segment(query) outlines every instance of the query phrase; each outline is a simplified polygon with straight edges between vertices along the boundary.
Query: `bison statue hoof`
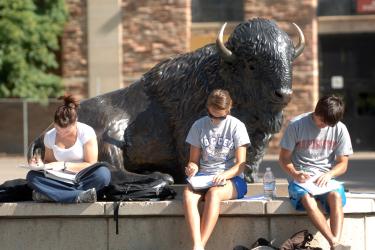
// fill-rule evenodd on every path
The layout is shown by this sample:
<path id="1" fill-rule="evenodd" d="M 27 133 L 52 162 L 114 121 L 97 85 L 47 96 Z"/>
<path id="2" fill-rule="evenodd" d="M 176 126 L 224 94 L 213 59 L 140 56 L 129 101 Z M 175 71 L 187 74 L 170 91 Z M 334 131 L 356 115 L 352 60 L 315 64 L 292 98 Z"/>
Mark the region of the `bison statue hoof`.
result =
<path id="1" fill-rule="evenodd" d="M 174 184 L 174 180 L 172 176 L 168 174 L 159 172 L 153 172 L 150 174 L 148 174 L 152 177 L 154 177 L 158 179 L 162 179 L 169 185 L 170 185 Z"/>

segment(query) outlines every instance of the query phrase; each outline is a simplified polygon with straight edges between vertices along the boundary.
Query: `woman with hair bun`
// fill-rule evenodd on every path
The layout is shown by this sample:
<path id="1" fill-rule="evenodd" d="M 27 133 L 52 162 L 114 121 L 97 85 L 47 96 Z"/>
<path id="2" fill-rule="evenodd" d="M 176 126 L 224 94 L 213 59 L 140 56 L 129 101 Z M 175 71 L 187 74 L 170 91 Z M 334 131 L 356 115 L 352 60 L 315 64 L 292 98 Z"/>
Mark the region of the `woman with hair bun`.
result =
<path id="1" fill-rule="evenodd" d="M 59 97 L 58 99 L 63 100 L 63 104 L 59 106 L 55 112 L 54 119 L 53 128 L 45 133 L 44 138 L 44 144 L 45 148 L 44 161 L 40 163 L 45 165 L 45 169 L 52 169 L 70 173 L 77 173 L 86 168 L 96 163 L 98 159 L 98 147 L 96 135 L 94 129 L 88 125 L 77 121 L 77 108 L 80 106 L 78 102 L 72 95 Z M 70 184 L 45 177 L 43 173 L 39 171 L 30 171 L 27 175 L 27 180 L 33 191 L 33 199 L 36 201 L 52 201 L 64 203 L 71 203 L 94 202 L 97 200 L 97 192 L 109 184 L 110 180 L 110 172 L 106 166 L 100 166 L 93 171 L 88 172 L 81 178 L 79 183 L 74 184 Z M 41 159 L 31 158 L 30 164 L 38 164 Z"/>

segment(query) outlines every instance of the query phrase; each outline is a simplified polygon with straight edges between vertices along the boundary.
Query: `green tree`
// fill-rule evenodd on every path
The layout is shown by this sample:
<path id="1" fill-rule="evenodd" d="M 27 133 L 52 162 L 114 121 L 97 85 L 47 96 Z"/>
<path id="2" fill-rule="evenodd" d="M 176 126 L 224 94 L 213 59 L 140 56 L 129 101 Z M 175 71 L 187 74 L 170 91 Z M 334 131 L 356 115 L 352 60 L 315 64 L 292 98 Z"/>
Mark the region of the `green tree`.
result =
<path id="1" fill-rule="evenodd" d="M 54 97 L 61 94 L 63 90 L 63 86 L 60 78 L 51 72 L 58 67 L 55 56 L 55 51 L 59 50 L 59 35 L 61 35 L 68 15 L 64 0 L 0 0 L 0 97 L 18 97 L 39 100 L 45 100 L 49 97 Z"/>

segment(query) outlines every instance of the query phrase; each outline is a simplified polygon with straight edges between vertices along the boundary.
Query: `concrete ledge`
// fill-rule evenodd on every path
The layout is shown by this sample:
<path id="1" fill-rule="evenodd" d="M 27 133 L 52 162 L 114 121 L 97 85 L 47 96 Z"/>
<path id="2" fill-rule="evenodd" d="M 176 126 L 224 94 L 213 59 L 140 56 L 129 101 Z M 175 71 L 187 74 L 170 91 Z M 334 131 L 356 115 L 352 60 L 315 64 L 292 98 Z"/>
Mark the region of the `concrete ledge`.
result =
<path id="1" fill-rule="evenodd" d="M 72 217 L 76 216 L 83 217 L 87 216 L 106 217 L 113 215 L 113 202 L 100 202 L 89 204 L 70 204 L 48 203 L 24 202 L 18 203 L 0 203 L 0 217 Z M 221 202 L 220 215 L 257 215 L 261 216 L 284 215 L 292 215 L 307 214 L 304 212 L 296 211 L 290 203 L 288 197 L 279 197 L 271 201 L 241 199 Z M 120 202 L 119 215 L 124 216 L 184 216 L 182 201 L 181 199 L 174 199 L 176 200 L 160 201 L 130 202 Z M 356 198 L 348 198 L 347 203 L 344 209 L 344 214 L 375 214 L 375 203 L 374 199 Z"/>
<path id="2" fill-rule="evenodd" d="M 347 202 L 344 208 L 344 214 L 354 214 L 371 213 L 375 213 L 375 203 L 373 199 L 357 198 L 347 198 Z M 266 203 L 265 208 L 266 206 L 266 214 L 271 215 L 279 215 L 284 214 L 282 215 L 293 214 L 307 214 L 304 212 L 296 211 L 292 206 L 290 202 L 288 197 L 280 197 L 275 200 Z"/>
<path id="3" fill-rule="evenodd" d="M 121 202 L 119 209 L 119 215 L 126 216 L 184 216 L 182 201 L 183 200 L 177 199 L 170 201 L 163 201 L 141 202 Z M 220 214 L 223 215 L 265 215 L 265 201 L 254 201 L 234 200 L 231 201 L 225 201 L 221 203 L 221 207 Z M 109 203 L 105 206 L 106 208 L 106 215 L 113 215 L 113 203 Z"/>
<path id="4" fill-rule="evenodd" d="M 100 202 L 95 203 L 91 204 L 70 204 L 48 203 L 24 202 L 18 203 L 0 203 L 0 217 L 44 217 L 57 216 L 66 217 L 81 216 L 79 217 L 88 216 L 105 216 L 105 207 L 106 203 Z"/>
<path id="5" fill-rule="evenodd" d="M 191 249 L 191 242 L 184 217 L 182 200 L 178 198 L 170 201 L 137 202 L 121 202 L 119 210 L 119 235 L 116 234 L 116 225 L 113 219 L 113 202 L 99 202 L 92 204 L 62 204 L 29 202 L 15 203 L 0 203 L 0 224 L 2 249 L 136 249 Z M 216 249 L 230 249 L 239 244 L 248 246 L 258 238 L 276 239 L 275 244 L 279 245 L 296 231 L 307 229 L 314 234 L 321 247 L 328 250 L 328 245 L 321 234 L 317 232 L 305 213 L 296 211 L 291 207 L 288 197 L 280 197 L 271 201 L 265 201 L 242 199 L 222 202 L 219 221 L 205 250 Z M 371 235 L 371 231 L 375 229 L 375 212 L 374 199 L 356 198 L 348 198 L 346 207 L 343 234 L 343 242 L 351 245 L 354 250 L 374 249 L 375 239 Z"/>

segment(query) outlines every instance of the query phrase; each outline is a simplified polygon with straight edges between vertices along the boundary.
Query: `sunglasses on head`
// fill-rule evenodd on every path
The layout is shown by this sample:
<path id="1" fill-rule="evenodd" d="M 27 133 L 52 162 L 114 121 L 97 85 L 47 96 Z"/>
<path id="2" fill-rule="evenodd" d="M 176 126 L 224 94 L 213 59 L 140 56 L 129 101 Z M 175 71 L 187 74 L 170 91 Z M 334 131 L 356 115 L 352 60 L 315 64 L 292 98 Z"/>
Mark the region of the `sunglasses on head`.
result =
<path id="1" fill-rule="evenodd" d="M 207 109 L 207 113 L 210 118 L 215 119 L 222 120 L 226 119 L 226 116 L 228 115 L 222 116 L 218 116 L 220 117 L 212 115 Z"/>

